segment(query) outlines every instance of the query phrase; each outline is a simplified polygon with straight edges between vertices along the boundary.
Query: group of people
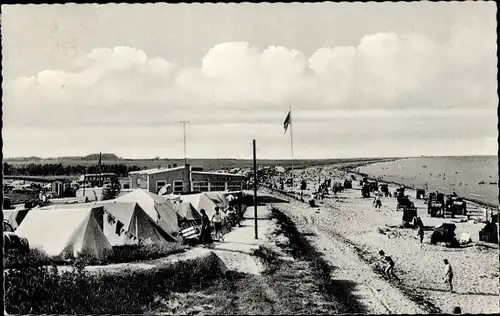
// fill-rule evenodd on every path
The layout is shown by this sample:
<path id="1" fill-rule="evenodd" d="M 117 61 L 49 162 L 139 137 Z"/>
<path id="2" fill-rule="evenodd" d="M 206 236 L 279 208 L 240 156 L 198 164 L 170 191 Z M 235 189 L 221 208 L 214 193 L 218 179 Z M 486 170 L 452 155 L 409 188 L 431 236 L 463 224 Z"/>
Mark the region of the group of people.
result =
<path id="1" fill-rule="evenodd" d="M 211 247 L 214 241 L 212 237 L 212 232 L 214 229 L 214 238 L 218 241 L 224 241 L 224 232 L 223 230 L 224 222 L 228 223 L 227 222 L 228 217 L 232 216 L 236 218 L 238 217 L 233 207 L 229 206 L 224 214 L 219 207 L 215 207 L 215 212 L 211 219 L 209 218 L 204 209 L 201 209 L 200 212 L 202 216 L 201 220 L 201 224 L 200 243 L 205 247 Z"/>
<path id="2" fill-rule="evenodd" d="M 388 255 L 382 250 L 379 251 L 379 258 L 375 260 L 373 264 L 380 262 L 383 262 L 384 265 L 382 274 L 390 280 L 391 280 L 391 276 L 399 280 L 394 272 L 395 263 L 392 258 Z M 454 275 L 453 270 L 448 260 L 444 258 L 444 275 L 443 279 L 445 284 L 448 284 L 450 293 L 453 293 L 453 279 Z"/>

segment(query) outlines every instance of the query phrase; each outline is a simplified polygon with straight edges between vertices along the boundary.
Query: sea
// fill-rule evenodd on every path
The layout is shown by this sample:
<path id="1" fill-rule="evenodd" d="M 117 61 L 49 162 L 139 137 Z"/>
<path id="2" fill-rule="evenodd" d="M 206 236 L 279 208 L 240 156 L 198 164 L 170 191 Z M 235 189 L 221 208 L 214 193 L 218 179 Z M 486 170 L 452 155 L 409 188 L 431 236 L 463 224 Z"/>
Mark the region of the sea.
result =
<path id="1" fill-rule="evenodd" d="M 430 157 L 408 158 L 387 162 L 375 163 L 356 168 L 358 172 L 367 174 L 372 177 L 381 177 L 385 181 L 403 184 L 410 187 L 421 188 L 428 187 L 428 191 L 438 191 L 449 195 L 455 191 L 459 196 L 468 199 L 473 200 L 497 207 L 499 206 L 499 193 L 498 156 L 461 156 L 459 157 Z"/>

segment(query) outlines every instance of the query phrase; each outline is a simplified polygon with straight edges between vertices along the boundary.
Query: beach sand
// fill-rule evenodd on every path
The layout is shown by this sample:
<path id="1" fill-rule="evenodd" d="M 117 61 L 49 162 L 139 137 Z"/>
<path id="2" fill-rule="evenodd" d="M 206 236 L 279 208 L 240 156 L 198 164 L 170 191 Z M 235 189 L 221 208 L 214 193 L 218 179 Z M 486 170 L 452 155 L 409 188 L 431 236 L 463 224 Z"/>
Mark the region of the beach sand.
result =
<path id="1" fill-rule="evenodd" d="M 307 204 L 295 201 L 288 207 L 297 219 L 303 216 L 304 226 L 319 231 L 330 240 L 339 240 L 355 248 L 358 255 L 363 261 L 352 261 L 353 269 L 362 269 L 358 266 L 365 264 L 377 256 L 378 251 L 382 249 L 393 258 L 396 263 L 395 272 L 401 280 L 400 284 L 391 284 L 392 288 L 397 288 L 408 296 L 421 297 L 444 313 L 450 313 L 455 306 L 460 306 L 463 313 L 499 313 L 499 253 L 498 246 L 493 244 L 489 247 L 482 246 L 478 242 L 478 232 L 485 224 L 461 223 L 459 218 L 454 219 L 430 218 L 425 205 L 422 200 L 416 200 L 414 190 L 407 190 L 409 196 L 416 206 L 425 226 L 439 226 L 445 222 L 452 222 L 457 226 L 456 233 L 457 238 L 463 232 L 470 234 L 473 242 L 466 247 L 458 249 L 452 249 L 437 245 L 430 245 L 429 241 L 432 230 L 426 231 L 423 247 L 419 243 L 415 230 L 389 227 L 401 224 L 402 212 L 396 210 L 397 202 L 395 198 L 382 198 L 382 208 L 376 211 L 372 204 L 373 198 L 362 199 L 358 181 L 353 181 L 353 190 L 347 190 L 332 197 L 321 201 L 319 209 L 310 208 Z M 345 172 L 336 171 L 334 167 L 317 167 L 303 170 L 303 177 L 308 180 L 309 192 L 318 181 L 320 173 L 322 179 L 329 178 L 342 181 L 346 176 Z M 449 260 L 455 272 L 454 285 L 455 293 L 449 293 L 443 281 L 444 258 Z M 318 247 L 328 250 L 328 241 Z M 335 266 L 335 254 L 328 253 L 324 256 L 333 256 L 332 262 Z M 391 193 L 395 190 L 395 186 L 390 186 Z M 385 231 L 385 235 L 379 232 L 379 228 Z M 414 308 L 408 308 L 407 312 L 413 312 Z M 287 208 L 282 204 L 279 208 Z M 346 263 L 339 263 L 340 267 Z"/>

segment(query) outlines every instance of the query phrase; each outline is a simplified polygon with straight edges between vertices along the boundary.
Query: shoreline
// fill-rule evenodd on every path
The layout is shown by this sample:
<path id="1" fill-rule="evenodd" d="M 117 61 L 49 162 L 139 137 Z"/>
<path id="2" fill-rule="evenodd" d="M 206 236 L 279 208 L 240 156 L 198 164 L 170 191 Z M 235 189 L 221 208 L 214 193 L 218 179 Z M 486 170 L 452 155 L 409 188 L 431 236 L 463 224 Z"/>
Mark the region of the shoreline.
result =
<path id="1" fill-rule="evenodd" d="M 409 159 L 407 156 L 403 158 L 388 158 L 383 160 L 363 161 L 343 162 L 329 165 L 340 171 L 355 174 L 359 176 L 366 177 L 371 180 L 375 180 L 380 181 L 375 177 L 365 173 L 357 172 L 355 169 L 359 167 L 367 166 L 375 163 L 386 162 Z M 498 205 L 490 202 L 483 201 L 473 198 L 466 197 L 462 197 L 462 199 L 469 203 L 492 210 L 498 211 L 500 208 L 500 202 Z M 416 190 L 415 185 L 409 186 L 401 183 L 388 180 L 382 180 L 382 182 L 399 186 L 404 186 L 411 189 Z M 313 166 L 299 168 L 295 169 L 296 172 L 302 170 L 313 168 L 318 168 L 325 167 L 325 165 L 315 165 Z"/>
<path id="2" fill-rule="evenodd" d="M 347 166 L 343 168 L 339 168 L 339 170 L 346 172 L 352 173 L 361 176 L 366 177 L 371 180 L 374 180 L 385 183 L 399 186 L 403 186 L 403 185 L 408 188 L 415 190 L 417 189 L 414 185 L 412 186 L 405 185 L 401 183 L 396 182 L 387 180 L 378 180 L 377 178 L 364 173 L 358 172 L 352 169 L 359 167 L 360 166 Z M 461 197 L 464 201 L 475 204 L 479 206 L 484 207 L 490 209 L 498 210 L 500 206 L 495 204 L 479 200 L 472 198 Z M 364 165 L 364 166 L 369 165 L 369 163 Z"/>

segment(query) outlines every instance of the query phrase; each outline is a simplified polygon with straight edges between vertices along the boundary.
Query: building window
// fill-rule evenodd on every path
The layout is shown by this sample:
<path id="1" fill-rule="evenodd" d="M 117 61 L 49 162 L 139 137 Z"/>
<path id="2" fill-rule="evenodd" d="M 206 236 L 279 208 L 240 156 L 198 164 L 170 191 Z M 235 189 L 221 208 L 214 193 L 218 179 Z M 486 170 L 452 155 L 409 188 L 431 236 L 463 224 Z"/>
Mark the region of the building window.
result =
<path id="1" fill-rule="evenodd" d="M 173 181 L 173 192 L 175 193 L 179 193 L 183 191 L 183 181 L 181 180 L 175 180 L 177 181 Z"/>
<path id="2" fill-rule="evenodd" d="M 226 182 L 222 181 L 212 181 L 214 182 L 210 182 L 210 191 L 225 191 L 226 187 Z"/>
<path id="3" fill-rule="evenodd" d="M 197 182 L 193 182 L 193 191 L 198 192 L 207 192 L 209 191 L 208 182 L 206 181 L 201 181 Z"/>
<path id="4" fill-rule="evenodd" d="M 156 192 L 160 192 L 159 191 L 162 187 L 166 185 L 166 181 L 156 181 Z"/>
<path id="5" fill-rule="evenodd" d="M 240 191 L 242 188 L 241 181 L 232 181 L 227 183 L 227 187 L 228 191 Z"/>
<path id="6" fill-rule="evenodd" d="M 127 184 L 123 184 L 123 189 L 130 189 L 130 184 L 126 183 Z"/>
<path id="7" fill-rule="evenodd" d="M 137 179 L 138 188 L 144 189 L 147 188 L 148 184 L 148 180 L 146 175 L 139 175 Z"/>

